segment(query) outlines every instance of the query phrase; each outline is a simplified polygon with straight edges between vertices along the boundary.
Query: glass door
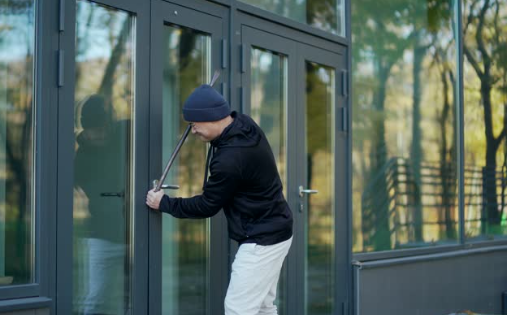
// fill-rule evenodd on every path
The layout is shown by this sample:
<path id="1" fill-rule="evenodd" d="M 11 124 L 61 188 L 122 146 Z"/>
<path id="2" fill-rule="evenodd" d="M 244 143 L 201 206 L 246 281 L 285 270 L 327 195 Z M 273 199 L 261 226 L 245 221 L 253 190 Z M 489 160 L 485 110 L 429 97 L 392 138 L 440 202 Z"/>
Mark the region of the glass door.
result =
<path id="1" fill-rule="evenodd" d="M 264 132 L 273 151 L 284 190 L 284 194 L 293 209 L 296 201 L 286 194 L 291 190 L 289 176 L 294 173 L 294 164 L 288 153 L 294 147 L 294 143 L 289 143 L 294 138 L 288 136 L 293 127 L 288 125 L 293 120 L 289 119 L 289 115 L 294 112 L 296 100 L 294 93 L 288 93 L 293 90 L 295 81 L 291 80 L 296 70 L 296 42 L 247 26 L 242 26 L 243 58 L 245 62 L 244 73 L 242 77 L 242 83 L 244 91 L 243 108 L 244 112 L 252 117 Z M 288 303 L 288 272 L 287 259 L 280 275 L 275 303 L 280 315 L 289 314 L 287 307 Z"/>
<path id="2" fill-rule="evenodd" d="M 74 108 L 74 128 L 73 239 L 73 314 L 124 314 L 130 312 L 132 305 L 131 283 L 132 265 L 131 244 L 133 219 L 133 153 L 134 139 L 132 131 L 134 122 L 134 101 L 136 97 L 134 74 L 135 56 L 135 16 L 129 12 L 86 0 L 77 0 L 76 5 L 76 28 Z"/>
<path id="3" fill-rule="evenodd" d="M 297 232 L 298 269 L 303 297 L 300 302 L 302 314 L 322 315 L 341 314 L 345 312 L 345 304 L 347 293 L 347 231 L 346 164 L 346 105 L 341 72 L 344 66 L 344 56 L 308 45 L 298 44 L 297 119 L 297 158 L 298 162 L 297 189 L 299 201 L 297 212 Z"/>
<path id="4" fill-rule="evenodd" d="M 220 60 L 222 47 L 223 23 L 221 18 L 174 4 L 161 1 L 153 1 L 152 5 L 151 116 L 151 158 L 153 179 L 158 179 L 187 125 L 182 116 L 183 103 L 195 88 L 203 84 L 209 84 L 213 71 L 220 68 L 222 64 Z M 150 223 L 150 230 L 159 231 L 151 241 L 154 249 L 149 249 L 156 264 L 160 263 L 160 269 L 152 269 L 153 276 L 149 286 L 160 289 L 160 314 L 168 315 L 177 314 L 211 314 L 212 303 L 211 294 L 212 260 L 210 255 L 212 243 L 221 242 L 220 238 L 213 240 L 212 226 L 220 217 L 209 219 L 193 220 L 177 219 L 167 214 L 154 214 Z M 180 151 L 166 179 L 165 184 L 180 185 L 179 190 L 165 191 L 173 197 L 190 197 L 201 194 L 206 161 L 207 144 L 190 134 Z M 220 83 L 227 74 L 222 70 L 221 78 L 214 88 L 223 87 Z M 213 283 L 213 288 L 219 287 L 218 283 Z M 155 253 L 160 249 L 159 258 Z"/>
<path id="5" fill-rule="evenodd" d="M 347 234 L 346 161 L 347 126 L 345 86 L 342 77 L 345 61 L 343 54 L 304 44 L 305 38 L 277 29 L 277 35 L 270 33 L 274 27 L 254 23 L 242 26 L 242 101 L 244 112 L 252 117 L 264 131 L 272 148 L 284 187 L 284 193 L 294 214 L 294 240 L 280 277 L 276 303 L 279 314 L 342 314 L 346 309 L 348 276 L 348 238 Z M 335 45 L 333 51 L 345 52 L 342 47 Z M 325 43 L 324 47 L 330 47 L 331 43 Z"/>

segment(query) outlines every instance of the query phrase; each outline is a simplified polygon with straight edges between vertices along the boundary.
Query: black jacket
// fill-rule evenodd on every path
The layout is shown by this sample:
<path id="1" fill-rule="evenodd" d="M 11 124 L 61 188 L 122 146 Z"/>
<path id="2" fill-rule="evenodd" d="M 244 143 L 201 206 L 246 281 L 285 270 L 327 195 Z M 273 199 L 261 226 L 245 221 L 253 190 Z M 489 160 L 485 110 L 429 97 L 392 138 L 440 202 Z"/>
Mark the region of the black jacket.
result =
<path id="1" fill-rule="evenodd" d="M 257 124 L 248 116 L 234 112 L 230 115 L 235 119 L 222 133 L 218 138 L 212 141 L 208 158 L 210 175 L 203 188 L 203 194 L 189 198 L 171 198 L 166 195 L 161 199 L 160 210 L 179 218 L 205 218 L 213 216 L 223 208 L 228 221 L 229 237 L 241 243 L 256 243 L 260 245 L 272 245 L 289 239 L 292 235 L 293 220 L 291 211 L 283 195 L 282 185 L 272 151 L 264 134 Z"/>

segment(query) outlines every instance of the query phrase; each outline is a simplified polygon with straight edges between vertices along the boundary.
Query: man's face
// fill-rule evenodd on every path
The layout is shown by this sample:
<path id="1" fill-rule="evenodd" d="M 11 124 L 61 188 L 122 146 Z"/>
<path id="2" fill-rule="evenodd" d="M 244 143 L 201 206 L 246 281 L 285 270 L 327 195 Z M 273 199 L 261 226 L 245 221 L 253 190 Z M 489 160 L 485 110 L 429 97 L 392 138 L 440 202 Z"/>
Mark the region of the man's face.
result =
<path id="1" fill-rule="evenodd" d="M 192 134 L 197 135 L 201 140 L 205 142 L 209 142 L 213 140 L 220 135 L 219 129 L 216 123 L 214 122 L 193 122 L 192 124 L 191 122 L 192 128 Z"/>

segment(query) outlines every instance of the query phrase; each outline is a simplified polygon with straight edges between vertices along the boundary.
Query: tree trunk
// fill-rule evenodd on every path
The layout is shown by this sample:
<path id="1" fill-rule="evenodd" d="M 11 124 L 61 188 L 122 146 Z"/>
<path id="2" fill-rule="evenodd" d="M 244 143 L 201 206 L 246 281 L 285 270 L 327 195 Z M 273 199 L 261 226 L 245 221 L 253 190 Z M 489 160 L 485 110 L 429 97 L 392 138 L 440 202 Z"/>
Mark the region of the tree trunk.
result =
<path id="1" fill-rule="evenodd" d="M 481 79 L 481 93 L 484 109 L 485 132 L 486 140 L 486 165 L 483 171 L 483 221 L 481 225 L 482 233 L 487 233 L 488 227 L 491 225 L 495 226 L 500 224 L 500 218 L 498 208 L 496 185 L 496 154 L 500 140 L 495 138 L 493 134 L 492 109 L 491 98 L 491 91 L 492 87 L 489 81 L 489 75 L 486 73 Z"/>
<path id="2" fill-rule="evenodd" d="M 367 218 L 363 225 L 364 243 L 365 247 L 372 246 L 375 251 L 391 249 L 391 244 L 389 222 L 389 209 L 386 176 L 378 176 L 379 180 L 373 190 L 378 192 L 376 200 L 372 200 L 370 208 L 364 209 L 363 218 Z M 387 149 L 385 137 L 385 119 L 384 106 L 386 95 L 386 88 L 390 70 L 390 66 L 383 65 L 379 60 L 377 66 L 379 79 L 378 80 L 379 84 L 378 89 L 373 98 L 373 106 L 377 115 L 373 119 L 372 127 L 373 135 L 373 149 L 371 155 L 372 166 L 371 167 L 370 179 L 376 177 L 379 172 L 383 172 L 383 169 L 387 162 Z"/>
<path id="3" fill-rule="evenodd" d="M 419 242 L 423 241 L 423 224 L 422 213 L 421 190 L 421 172 L 422 150 L 421 145 L 422 137 L 420 127 L 421 117 L 420 106 L 422 91 L 421 81 L 420 77 L 422 68 L 422 64 L 426 51 L 426 47 L 419 45 L 421 34 L 419 30 L 415 36 L 416 40 L 416 44 L 414 48 L 413 75 L 413 101 L 412 124 L 412 138 L 410 158 L 411 162 L 408 169 L 411 170 L 413 183 L 413 192 L 412 196 L 414 228 L 414 241 Z"/>

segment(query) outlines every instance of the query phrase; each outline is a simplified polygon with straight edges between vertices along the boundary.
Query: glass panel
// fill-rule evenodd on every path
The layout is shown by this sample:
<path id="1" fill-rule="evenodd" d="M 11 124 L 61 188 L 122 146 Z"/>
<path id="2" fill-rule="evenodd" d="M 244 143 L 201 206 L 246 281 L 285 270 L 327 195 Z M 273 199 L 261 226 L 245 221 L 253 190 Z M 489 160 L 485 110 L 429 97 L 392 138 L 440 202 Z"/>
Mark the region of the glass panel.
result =
<path id="1" fill-rule="evenodd" d="M 305 228 L 306 250 L 305 272 L 306 280 L 305 294 L 306 314 L 332 314 L 336 312 L 334 304 L 335 268 L 334 195 L 334 155 L 335 149 L 334 145 L 335 89 L 335 73 L 334 69 L 308 62 L 306 62 L 306 132 L 305 136 L 307 189 L 318 190 L 317 194 L 308 195 L 307 219 Z"/>
<path id="2" fill-rule="evenodd" d="M 507 3 L 503 1 L 475 1 L 465 0 L 463 4 L 464 30 L 465 30 L 463 48 L 465 54 L 464 65 L 465 165 L 465 234 L 468 239 L 475 240 L 496 239 L 507 236 L 507 143 L 506 139 L 507 123 L 507 39 L 505 30 L 507 26 Z"/>
<path id="3" fill-rule="evenodd" d="M 25 1 L 0 1 L 0 8 L 0 286 L 34 282 L 34 196 L 33 185 L 35 181 L 33 172 L 34 136 L 34 67 L 35 5 L 33 0 Z"/>
<path id="4" fill-rule="evenodd" d="M 132 256 L 131 250 L 132 198 L 133 167 L 131 154 L 133 145 L 132 126 L 132 114 L 134 110 L 134 19 L 128 13 L 86 1 L 77 1 L 75 97 L 75 116 L 74 207 L 73 211 L 74 221 L 74 295 L 73 300 L 74 314 L 128 314 L 131 304 L 131 293 L 130 284 L 131 268 L 130 263 Z"/>
<path id="5" fill-rule="evenodd" d="M 286 183 L 287 179 L 286 172 L 286 135 L 287 87 L 287 57 L 263 49 L 253 48 L 251 52 L 251 116 L 259 125 L 266 135 L 274 154 L 280 176 L 284 189 L 284 193 L 286 196 Z M 277 291 L 277 299 L 274 303 L 277 305 L 279 314 L 286 314 L 285 304 L 287 291 L 286 284 L 286 273 L 284 265 L 280 278 Z"/>
<path id="6" fill-rule="evenodd" d="M 304 23 L 331 33 L 336 34 L 341 36 L 345 36 L 345 11 L 344 0 L 239 0 L 241 1 L 260 8 L 297 21 L 297 22 Z"/>
<path id="7" fill-rule="evenodd" d="M 393 1 L 373 2 L 366 0 L 352 1 L 353 65 L 353 185 L 353 252 L 365 252 L 456 243 L 458 235 L 457 114 L 457 47 L 454 11 L 456 3 L 452 0 L 432 2 L 422 1 Z"/>
<path id="8" fill-rule="evenodd" d="M 209 295 L 209 219 L 197 220 L 182 220 L 163 214 L 162 251 L 162 306 L 163 314 L 179 314 L 198 315 L 207 314 L 207 306 Z M 187 125 L 182 116 L 182 107 L 186 99 L 195 88 L 204 83 L 209 83 L 211 67 L 211 37 L 190 29 L 173 26 L 164 26 L 164 42 L 163 97 L 163 123 L 162 142 L 164 167 Z M 166 184 L 178 184 L 181 188 L 175 193 L 180 197 L 190 197 L 202 193 L 207 145 L 196 137 L 189 135 L 166 179 Z"/>

